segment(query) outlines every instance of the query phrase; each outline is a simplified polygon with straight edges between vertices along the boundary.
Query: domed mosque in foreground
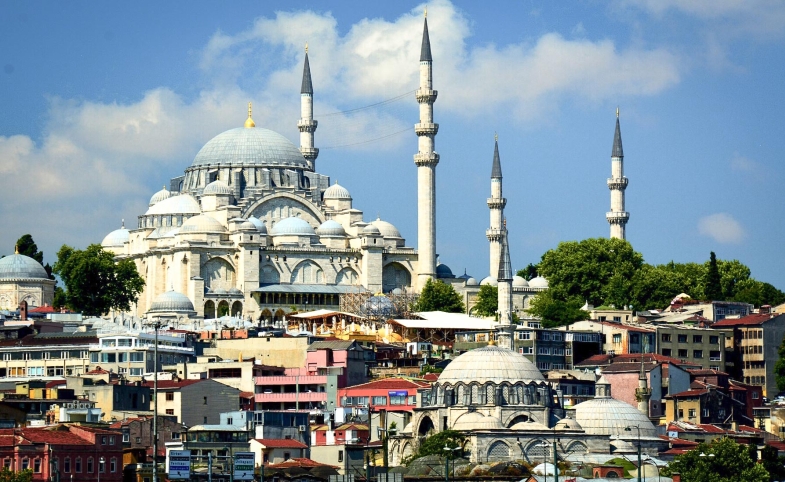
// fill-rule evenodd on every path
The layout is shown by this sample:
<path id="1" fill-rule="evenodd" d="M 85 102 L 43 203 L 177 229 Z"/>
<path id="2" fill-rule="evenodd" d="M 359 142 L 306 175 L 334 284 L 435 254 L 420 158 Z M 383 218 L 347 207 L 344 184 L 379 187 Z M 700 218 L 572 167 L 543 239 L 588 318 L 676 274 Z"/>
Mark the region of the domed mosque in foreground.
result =
<path id="1" fill-rule="evenodd" d="M 0 259 L 0 310 L 16 311 L 21 303 L 26 302 L 29 307 L 35 307 L 49 305 L 53 303 L 55 281 L 50 278 L 42 265 L 32 258 L 18 253 L 18 249 L 15 249 L 15 253 Z"/>

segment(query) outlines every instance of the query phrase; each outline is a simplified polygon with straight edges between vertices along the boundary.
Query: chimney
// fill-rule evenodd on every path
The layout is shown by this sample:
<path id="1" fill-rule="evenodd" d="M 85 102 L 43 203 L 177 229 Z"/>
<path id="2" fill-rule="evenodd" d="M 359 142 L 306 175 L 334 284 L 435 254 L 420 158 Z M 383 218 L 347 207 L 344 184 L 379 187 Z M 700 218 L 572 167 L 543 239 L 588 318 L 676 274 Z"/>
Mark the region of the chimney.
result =
<path id="1" fill-rule="evenodd" d="M 19 312 L 20 320 L 25 321 L 27 320 L 28 309 L 28 305 L 27 301 L 24 300 L 19 303 Z"/>

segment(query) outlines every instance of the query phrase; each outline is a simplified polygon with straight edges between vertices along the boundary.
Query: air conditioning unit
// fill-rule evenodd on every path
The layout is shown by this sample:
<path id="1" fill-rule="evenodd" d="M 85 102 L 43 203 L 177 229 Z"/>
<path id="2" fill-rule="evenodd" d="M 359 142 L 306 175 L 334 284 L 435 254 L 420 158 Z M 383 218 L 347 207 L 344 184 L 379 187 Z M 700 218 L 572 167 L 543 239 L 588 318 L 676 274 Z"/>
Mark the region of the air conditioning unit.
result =
<path id="1" fill-rule="evenodd" d="M 298 431 L 301 432 L 306 432 L 306 425 L 299 425 L 298 427 Z"/>

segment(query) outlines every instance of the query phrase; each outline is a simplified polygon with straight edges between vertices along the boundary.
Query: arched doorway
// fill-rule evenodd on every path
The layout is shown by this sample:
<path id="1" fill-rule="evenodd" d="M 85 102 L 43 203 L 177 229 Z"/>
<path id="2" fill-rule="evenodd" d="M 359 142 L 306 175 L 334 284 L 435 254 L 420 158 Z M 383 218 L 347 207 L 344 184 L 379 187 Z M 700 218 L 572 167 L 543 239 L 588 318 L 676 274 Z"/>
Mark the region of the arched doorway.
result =
<path id="1" fill-rule="evenodd" d="M 223 300 L 219 302 L 217 309 L 217 315 L 219 318 L 228 315 L 230 311 L 229 309 L 229 305 L 228 301 L 224 300 Z"/>
<path id="2" fill-rule="evenodd" d="M 507 428 L 509 428 L 521 422 L 527 422 L 531 419 L 526 415 L 520 415 L 516 416 L 511 420 L 507 423 Z"/>
<path id="3" fill-rule="evenodd" d="M 236 317 L 241 317 L 242 315 L 243 307 L 241 302 L 239 301 L 235 301 L 232 305 L 231 312 L 231 316 Z"/>
<path id="4" fill-rule="evenodd" d="M 418 435 L 425 436 L 429 434 L 435 428 L 433 423 L 430 417 L 426 416 L 420 421 L 418 431 Z"/>
<path id="5" fill-rule="evenodd" d="M 280 307 L 275 313 L 274 317 L 274 321 L 277 322 L 282 322 L 284 319 L 285 313 L 282 308 L 281 310 Z"/>
<path id="6" fill-rule="evenodd" d="M 204 309 L 204 315 L 205 319 L 210 319 L 215 318 L 215 303 L 211 300 L 209 300 L 205 302 Z"/>
<path id="7" fill-rule="evenodd" d="M 261 312 L 259 320 L 261 322 L 267 323 L 271 323 L 273 321 L 272 318 L 272 313 L 269 309 L 266 308 Z"/>

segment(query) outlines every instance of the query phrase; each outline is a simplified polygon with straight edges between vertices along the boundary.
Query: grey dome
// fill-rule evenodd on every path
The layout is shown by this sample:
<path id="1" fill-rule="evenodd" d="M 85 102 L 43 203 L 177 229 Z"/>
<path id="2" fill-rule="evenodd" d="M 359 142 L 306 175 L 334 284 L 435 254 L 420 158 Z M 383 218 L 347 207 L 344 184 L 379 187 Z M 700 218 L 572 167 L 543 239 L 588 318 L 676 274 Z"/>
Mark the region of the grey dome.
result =
<path id="1" fill-rule="evenodd" d="M 190 218 L 180 227 L 180 234 L 211 233 L 211 234 L 227 232 L 227 229 L 217 220 L 207 215 L 201 214 Z"/>
<path id="2" fill-rule="evenodd" d="M 348 190 L 336 182 L 336 183 L 329 187 L 324 191 L 323 198 L 325 200 L 353 200 Z"/>
<path id="3" fill-rule="evenodd" d="M 437 278 L 452 278 L 454 277 L 453 273 L 449 267 L 446 264 L 440 263 L 436 266 L 436 272 Z"/>
<path id="4" fill-rule="evenodd" d="M 261 234 L 267 234 L 267 228 L 264 222 L 260 220 L 254 216 L 250 216 L 247 220 L 248 222 L 252 223 Z"/>
<path id="5" fill-rule="evenodd" d="M 479 284 L 475 278 L 471 277 L 466 280 L 466 285 L 469 286 L 476 286 Z"/>
<path id="6" fill-rule="evenodd" d="M 458 417 L 458 418 L 454 423 L 452 429 L 461 431 L 476 430 L 499 429 L 503 429 L 504 427 L 499 419 L 493 416 L 487 416 L 477 412 L 467 412 Z"/>
<path id="7" fill-rule="evenodd" d="M 32 258 L 21 254 L 13 254 L 0 259 L 0 279 L 50 279 L 47 273 L 42 265 Z"/>
<path id="8" fill-rule="evenodd" d="M 170 197 L 161 201 L 150 207 L 146 213 L 146 215 L 159 215 L 182 214 L 197 214 L 201 213 L 201 208 L 195 198 L 188 194 L 181 194 L 179 195 Z"/>
<path id="9" fill-rule="evenodd" d="M 377 219 L 370 224 L 377 227 L 384 238 L 389 238 L 393 239 L 402 237 L 398 229 L 392 224 L 386 221 L 377 218 Z"/>
<path id="10" fill-rule="evenodd" d="M 547 289 L 549 286 L 548 282 L 544 277 L 538 276 L 534 278 L 532 278 L 529 282 L 529 286 L 533 288 L 540 288 Z"/>
<path id="11" fill-rule="evenodd" d="M 184 294 L 174 291 L 168 291 L 157 296 L 152 303 L 148 312 L 177 312 L 192 313 L 195 311 L 191 300 Z"/>
<path id="12" fill-rule="evenodd" d="M 342 225 L 336 221 L 332 220 L 327 220 L 318 227 L 316 231 L 316 235 L 322 236 L 345 237 L 346 233 Z"/>
<path id="13" fill-rule="evenodd" d="M 243 220 L 239 225 L 238 230 L 247 231 L 258 231 L 255 225 L 251 222 L 247 220 Z"/>
<path id="14" fill-rule="evenodd" d="M 575 420 L 587 434 L 617 436 L 623 438 L 636 438 L 639 430 L 625 431 L 626 427 L 639 426 L 641 437 L 657 437 L 657 430 L 646 415 L 628 403 L 611 398 L 611 384 L 602 376 L 595 384 L 595 398 L 580 403 L 574 407 Z"/>
<path id="15" fill-rule="evenodd" d="M 380 231 L 377 227 L 372 224 L 369 224 L 362 229 L 361 234 L 364 235 L 381 236 L 381 232 Z"/>
<path id="16" fill-rule="evenodd" d="M 102 241 L 101 244 L 102 247 L 123 247 L 124 243 L 128 242 L 130 238 L 129 230 L 123 227 L 110 232 Z"/>
<path id="17" fill-rule="evenodd" d="M 293 235 L 300 236 L 307 236 L 316 234 L 312 226 L 306 221 L 297 217 L 290 217 L 282 220 L 273 226 L 270 234 L 273 236 Z"/>
<path id="18" fill-rule="evenodd" d="M 219 134 L 204 145 L 194 158 L 192 167 L 224 165 L 237 166 L 307 168 L 308 164 L 298 148 L 285 137 L 273 131 L 262 128 L 234 128 Z"/>
<path id="19" fill-rule="evenodd" d="M 528 281 L 524 278 L 516 275 L 517 276 L 513 276 L 512 286 L 515 287 L 529 287 L 529 285 Z"/>
<path id="20" fill-rule="evenodd" d="M 480 285 L 483 285 L 498 286 L 498 282 L 496 278 L 491 276 L 489 276 L 480 281 Z"/>
<path id="21" fill-rule="evenodd" d="M 532 362 L 522 355 L 498 346 L 493 345 L 471 350 L 455 358 L 444 370 L 437 379 L 439 384 L 447 383 L 452 384 L 477 382 L 481 384 L 488 382 L 498 383 L 507 382 L 513 384 L 519 381 L 527 383 L 533 380 L 543 381 L 544 377 Z"/>
<path id="22" fill-rule="evenodd" d="M 204 189 L 202 195 L 230 195 L 232 192 L 229 186 L 224 182 L 220 180 L 215 180 L 207 185 Z"/>
<path id="23" fill-rule="evenodd" d="M 165 185 L 161 190 L 155 193 L 151 198 L 149 202 L 149 206 L 152 206 L 157 203 L 171 197 L 172 193 L 166 189 Z"/>

